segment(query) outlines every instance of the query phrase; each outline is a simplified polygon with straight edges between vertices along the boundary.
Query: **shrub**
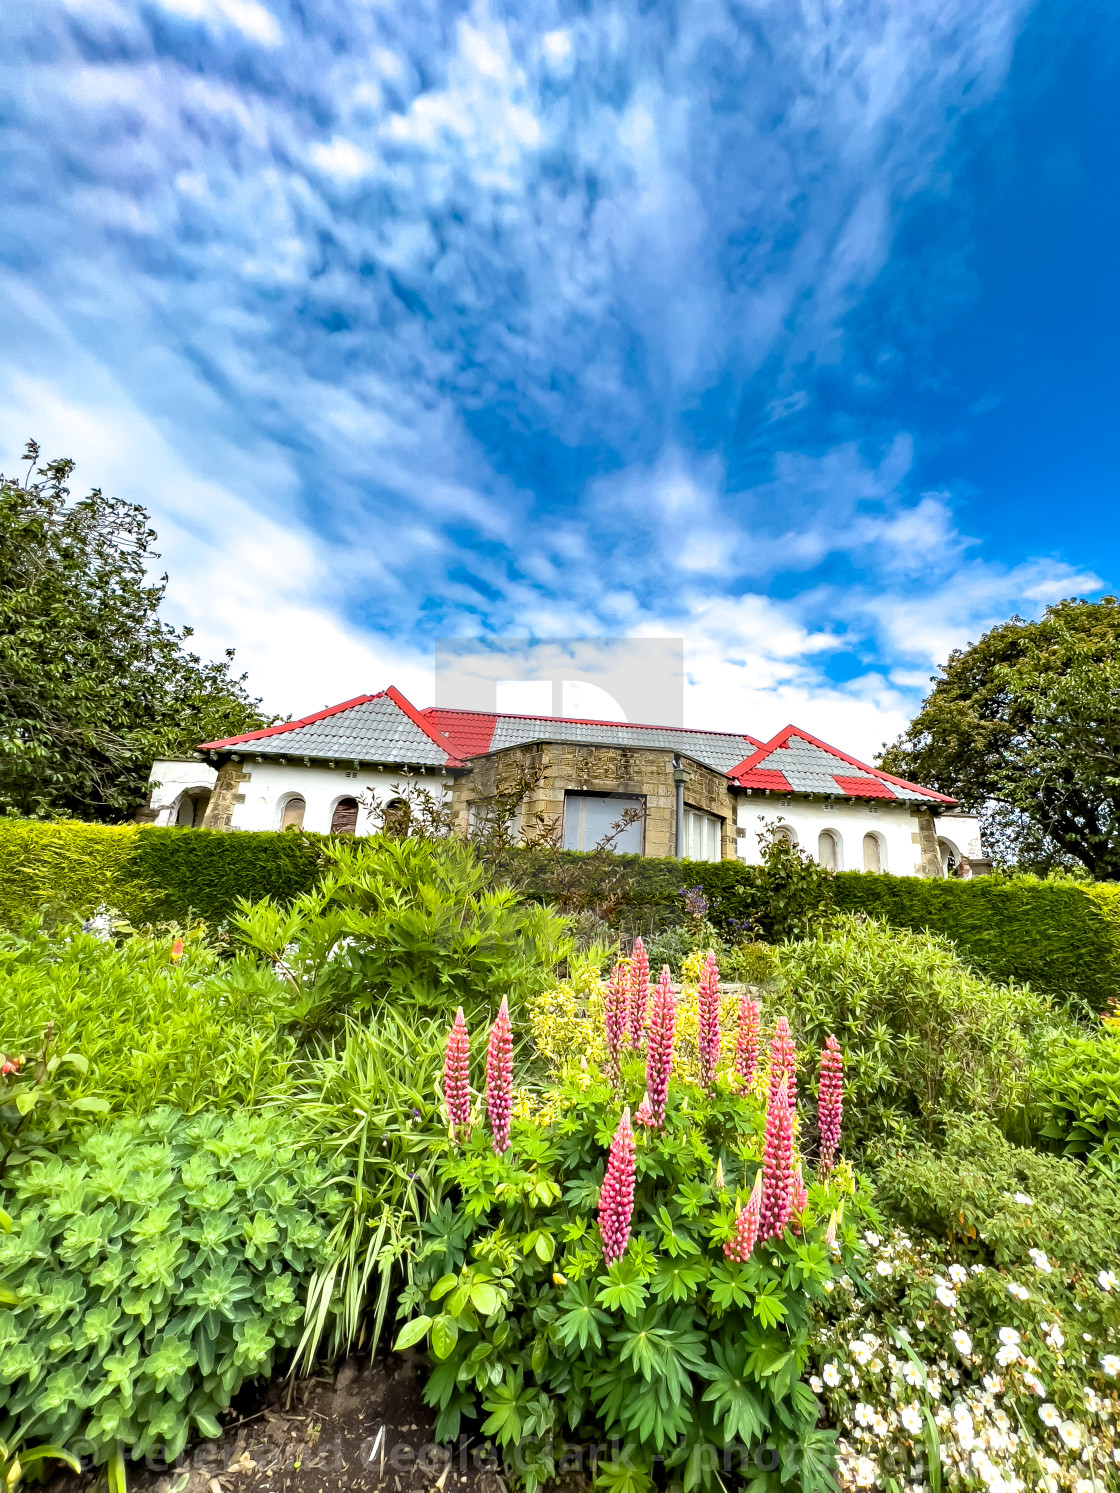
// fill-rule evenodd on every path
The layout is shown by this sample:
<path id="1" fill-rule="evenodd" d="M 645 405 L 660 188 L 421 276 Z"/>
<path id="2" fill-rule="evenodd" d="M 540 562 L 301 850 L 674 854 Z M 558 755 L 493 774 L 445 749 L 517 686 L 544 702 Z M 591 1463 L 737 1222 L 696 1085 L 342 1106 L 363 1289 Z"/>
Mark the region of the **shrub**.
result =
<path id="1" fill-rule="evenodd" d="M 614 1459 L 597 1470 L 601 1485 L 646 1493 L 657 1457 L 689 1488 L 716 1482 L 712 1448 L 727 1454 L 726 1467 L 756 1471 L 749 1454 L 770 1445 L 786 1479 L 810 1493 L 831 1487 L 831 1438 L 815 1430 L 820 1402 L 799 1378 L 808 1352 L 810 1309 L 832 1287 L 833 1265 L 824 1225 L 835 1207 L 855 1191 L 850 1171 L 842 1166 L 827 1183 L 813 1184 L 797 1221 L 737 1262 L 733 1252 L 763 1151 L 765 1081 L 743 1094 L 718 1081 L 710 1095 L 680 1080 L 670 1085 L 664 1130 L 637 1128 L 633 1219 L 620 1236 L 617 1219 L 601 1233 L 590 1216 L 626 1191 L 604 1190 L 604 1164 L 625 1103 L 636 1105 L 648 1077 L 641 1057 L 623 1058 L 616 1093 L 592 1063 L 516 1106 L 509 1152 L 495 1155 L 491 1137 L 478 1130 L 458 1148 L 444 1139 L 443 1186 L 460 1199 L 456 1210 L 446 1203 L 428 1226 L 413 1288 L 402 1295 L 401 1313 L 420 1312 L 399 1334 L 398 1348 L 429 1338 L 433 1367 L 424 1396 L 439 1411 L 435 1435 L 455 1438 L 463 1415 L 484 1415 L 483 1434 L 492 1436 L 531 1491 L 553 1475 L 567 1436 L 619 1443 Z"/>
<path id="2" fill-rule="evenodd" d="M 778 950 L 778 972 L 788 991 L 793 1023 L 807 1045 L 819 1050 L 828 1034 L 835 1033 L 844 1049 L 851 1120 L 849 1134 L 862 1141 L 885 1130 L 902 1135 L 915 1125 L 929 1135 L 945 1111 L 985 1111 L 1008 1123 L 1020 1113 L 1028 1095 L 1029 1031 L 1046 1016 L 1047 1002 L 1025 987 L 996 985 L 973 973 L 948 941 L 932 934 L 909 932 L 851 916 L 839 919 L 828 932 Z"/>
<path id="3" fill-rule="evenodd" d="M 381 839 L 337 843 L 329 852 L 329 869 L 314 891 L 298 896 L 285 908 L 269 900 L 242 904 L 231 921 L 241 942 L 279 968 L 299 988 L 307 1011 L 371 1011 L 385 1001 L 439 1013 L 493 1003 L 504 995 L 518 1001 L 541 987 L 553 966 L 572 950 L 563 919 L 546 908 L 524 904 L 509 887 L 492 885 L 492 877 L 460 842 Z"/>
<path id="4" fill-rule="evenodd" d="M 1034 1120 L 1037 1135 L 1063 1154 L 1079 1157 L 1095 1167 L 1120 1174 L 1120 1031 L 1105 1028 L 1090 1036 L 1072 1031 L 1059 1033 L 1047 1047 L 1038 1077 Z"/>
<path id="5" fill-rule="evenodd" d="M 841 1464 L 856 1485 L 897 1486 L 940 1462 L 947 1487 L 1072 1488 L 1098 1493 L 1115 1486 L 1120 1418 L 1120 1282 L 1112 1273 L 1120 1214 L 1120 1191 L 1094 1184 L 1078 1165 L 1013 1146 L 989 1122 L 957 1120 L 950 1124 L 943 1147 L 921 1145 L 901 1154 L 882 1154 L 877 1173 L 877 1200 L 897 1222 L 881 1233 L 866 1234 L 867 1254 L 830 1299 L 814 1343 L 818 1387 L 841 1431 Z"/>
<path id="6" fill-rule="evenodd" d="M 141 1119 L 126 1119 L 88 1136 L 74 1150 L 23 1170 L 7 1200 L 14 1217 L 11 1234 L 0 1237 L 0 1268 L 9 1304 L 0 1314 L 0 1440 L 15 1441 L 32 1425 L 36 1436 L 63 1444 L 80 1432 L 96 1462 L 104 1462 L 122 1443 L 137 1458 L 159 1447 L 170 1462 L 180 1454 L 193 1428 L 210 1438 L 221 1434 L 217 1416 L 244 1380 L 269 1372 L 278 1351 L 291 1345 L 299 1335 L 301 1285 L 322 1261 L 326 1231 L 340 1204 L 321 1163 L 307 1152 L 300 1129 L 260 1115 L 203 1115 L 188 1119 L 165 1107 Z"/>
<path id="7" fill-rule="evenodd" d="M 295 1042 L 287 1030 L 295 1000 L 291 987 L 248 957 L 220 958 L 197 930 L 185 936 L 181 962 L 171 961 L 172 938 L 138 936 L 119 943 L 73 927 L 56 937 L 30 926 L 23 934 L 0 933 L 0 986 L 4 993 L 0 1022 L 0 1049 L 7 1053 L 37 1053 L 44 1028 L 52 1022 L 57 1052 L 77 1051 L 83 1060 L 81 1069 L 66 1069 L 64 1090 L 68 1099 L 104 1099 L 111 1115 L 136 1114 L 167 1102 L 188 1113 L 206 1106 L 229 1109 L 252 1102 L 283 1081 Z"/>
<path id="8" fill-rule="evenodd" d="M 15 927 L 29 916 L 45 914 L 55 918 L 88 914 L 101 904 L 111 904 L 139 922 L 145 915 L 152 899 L 152 888 L 144 885 L 135 867 L 138 832 L 136 826 L 108 826 L 69 821 L 50 823 L 0 818 L 0 926 Z"/>

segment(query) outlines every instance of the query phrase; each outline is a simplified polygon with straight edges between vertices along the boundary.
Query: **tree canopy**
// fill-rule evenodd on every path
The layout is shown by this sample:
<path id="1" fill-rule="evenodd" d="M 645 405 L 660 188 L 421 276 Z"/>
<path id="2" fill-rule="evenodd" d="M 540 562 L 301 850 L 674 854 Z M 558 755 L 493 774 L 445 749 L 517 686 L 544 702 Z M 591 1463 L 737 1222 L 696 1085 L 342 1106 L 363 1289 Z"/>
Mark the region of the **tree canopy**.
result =
<path id="1" fill-rule="evenodd" d="M 908 730 L 879 759 L 883 768 L 951 794 L 982 814 L 987 841 L 1000 859 L 1034 871 L 1081 866 L 1097 879 L 1120 879 L 1120 603 L 1112 596 L 1096 602 L 1071 597 L 1050 607 L 1038 622 L 1013 617 L 965 648 L 953 652 Z"/>
<path id="2" fill-rule="evenodd" d="M 192 629 L 177 630 L 159 618 L 168 576 L 154 583 L 148 578 L 156 537 L 143 507 L 105 496 L 99 488 L 72 502 L 66 485 L 75 464 L 66 458 L 39 465 L 39 447 L 31 441 L 23 457 L 30 465 L 23 479 L 0 476 L 0 811 L 43 817 L 59 814 L 103 820 L 124 819 L 144 800 L 152 758 L 189 751 L 200 741 L 250 731 L 271 723 L 231 670 L 232 648 L 221 661 L 205 662 L 184 646 Z"/>

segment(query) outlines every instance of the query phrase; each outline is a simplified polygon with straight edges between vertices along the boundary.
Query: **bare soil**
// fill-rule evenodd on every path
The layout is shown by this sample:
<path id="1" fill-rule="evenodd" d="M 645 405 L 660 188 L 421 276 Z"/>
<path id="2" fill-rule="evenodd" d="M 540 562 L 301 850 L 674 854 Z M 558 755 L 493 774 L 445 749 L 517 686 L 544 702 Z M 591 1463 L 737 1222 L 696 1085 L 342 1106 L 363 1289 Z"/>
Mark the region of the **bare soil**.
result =
<path id="1" fill-rule="evenodd" d="M 243 1392 L 230 1408 L 228 1426 L 220 1439 L 190 1445 L 172 1468 L 154 1458 L 127 1464 L 129 1493 L 341 1493 L 341 1489 L 371 1493 L 509 1493 L 489 1446 L 464 1438 L 454 1447 L 437 1445 L 432 1438 L 433 1415 L 420 1398 L 427 1368 L 422 1355 L 406 1353 L 372 1361 L 349 1359 L 331 1379 L 281 1380 Z M 97 1474 L 57 1479 L 50 1493 L 89 1493 Z"/>

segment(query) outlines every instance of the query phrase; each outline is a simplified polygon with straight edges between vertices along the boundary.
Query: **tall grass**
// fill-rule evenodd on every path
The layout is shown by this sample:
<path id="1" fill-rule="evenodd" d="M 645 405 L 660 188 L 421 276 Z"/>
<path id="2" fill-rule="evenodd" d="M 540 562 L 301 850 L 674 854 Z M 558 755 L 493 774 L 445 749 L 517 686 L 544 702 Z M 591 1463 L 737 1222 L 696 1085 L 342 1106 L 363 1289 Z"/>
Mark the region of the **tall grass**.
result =
<path id="1" fill-rule="evenodd" d="M 350 1207 L 329 1238 L 330 1262 L 313 1277 L 308 1294 L 304 1332 L 295 1359 L 306 1368 L 324 1348 L 331 1358 L 359 1344 L 373 1351 L 382 1330 L 394 1284 L 411 1283 L 413 1258 L 421 1240 L 421 1226 L 440 1201 L 436 1168 L 448 1147 L 442 1130 L 440 1079 L 446 1023 L 439 1019 L 386 1006 L 366 1022 L 348 1018 L 343 1033 L 297 1059 L 285 1084 L 269 1101 L 279 1109 L 297 1114 L 308 1140 L 333 1161 L 350 1194 Z"/>

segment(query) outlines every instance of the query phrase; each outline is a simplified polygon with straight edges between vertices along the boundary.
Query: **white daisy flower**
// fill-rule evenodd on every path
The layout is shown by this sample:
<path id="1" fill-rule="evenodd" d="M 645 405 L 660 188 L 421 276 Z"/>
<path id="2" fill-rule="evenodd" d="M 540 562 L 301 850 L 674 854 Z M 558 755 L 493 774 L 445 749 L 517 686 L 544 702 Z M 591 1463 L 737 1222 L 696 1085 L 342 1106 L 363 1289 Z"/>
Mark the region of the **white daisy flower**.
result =
<path id="1" fill-rule="evenodd" d="M 1047 1402 L 1039 1406 L 1038 1415 L 1043 1424 L 1050 1428 L 1056 1427 L 1060 1424 L 1061 1418 L 1060 1413 L 1054 1405 Z"/>
<path id="2" fill-rule="evenodd" d="M 871 1458 L 861 1457 L 856 1463 L 854 1470 L 854 1479 L 857 1487 L 870 1487 L 874 1485 L 878 1476 L 878 1466 Z"/>
<path id="3" fill-rule="evenodd" d="M 917 1404 L 910 1404 L 902 1408 L 900 1415 L 901 1423 L 906 1430 L 912 1434 L 918 1434 L 922 1428 L 922 1417 Z"/>
<path id="4" fill-rule="evenodd" d="M 1052 1273 L 1053 1267 L 1044 1251 L 1032 1247 L 1028 1252 L 1029 1257 L 1037 1269 L 1046 1274 Z"/>
<path id="5" fill-rule="evenodd" d="M 964 1356 L 971 1354 L 972 1350 L 972 1341 L 970 1335 L 964 1329 L 957 1329 L 952 1334 L 952 1341 L 958 1352 Z"/>
<path id="6" fill-rule="evenodd" d="M 1081 1433 L 1079 1428 L 1074 1422 L 1067 1420 L 1062 1422 L 1058 1428 L 1060 1437 L 1068 1448 L 1075 1451 L 1081 1447 Z"/>
<path id="7" fill-rule="evenodd" d="M 822 1373 L 824 1383 L 832 1387 L 837 1387 L 840 1383 L 840 1372 L 836 1362 L 831 1362 L 824 1366 Z"/>
<path id="8" fill-rule="evenodd" d="M 1013 1196 L 1013 1200 L 1021 1206 L 1031 1206 L 1034 1200 L 1027 1194 L 1020 1192 L 1016 1192 Z"/>
<path id="9" fill-rule="evenodd" d="M 955 1293 L 948 1285 L 942 1284 L 937 1287 L 936 1293 L 936 1297 L 939 1302 L 949 1310 L 955 1309 L 957 1302 L 957 1298 Z"/>
<path id="10" fill-rule="evenodd" d="M 1011 1327 L 1001 1327 L 998 1333 L 998 1337 L 1001 1344 L 1018 1346 L 1021 1341 L 1021 1334 L 1015 1329 Z"/>
<path id="11" fill-rule="evenodd" d="M 873 1407 L 864 1402 L 857 1402 L 854 1411 L 854 1417 L 857 1424 L 866 1427 L 871 1426 L 876 1418 L 876 1413 Z"/>
<path id="12" fill-rule="evenodd" d="M 1120 1283 L 1114 1271 L 1102 1269 L 1097 1276 L 1097 1280 L 1101 1289 L 1105 1291 L 1110 1291 L 1116 1288 Z"/>
<path id="13" fill-rule="evenodd" d="M 1023 1286 L 1015 1282 L 1009 1282 L 1007 1288 L 1009 1294 L 1021 1301 L 1026 1301 L 1029 1297 L 1029 1291 Z"/>
<path id="14" fill-rule="evenodd" d="M 1110 1377 L 1117 1377 L 1120 1373 L 1120 1356 L 1111 1353 L 1103 1355 L 1100 1359 L 1100 1365 L 1104 1373 Z"/>
<path id="15" fill-rule="evenodd" d="M 819 1394 L 823 1392 L 824 1384 L 820 1377 L 816 1375 L 811 1375 L 809 1381 L 810 1387 L 815 1394 Z"/>
<path id="16" fill-rule="evenodd" d="M 867 1343 L 858 1338 L 851 1341 L 849 1346 L 853 1359 L 862 1366 L 867 1364 L 872 1355 L 872 1350 Z"/>
<path id="17" fill-rule="evenodd" d="M 957 1285 L 963 1284 L 967 1280 L 968 1274 L 967 1270 L 961 1264 L 955 1263 L 949 1267 L 947 1274 L 952 1282 Z"/>

